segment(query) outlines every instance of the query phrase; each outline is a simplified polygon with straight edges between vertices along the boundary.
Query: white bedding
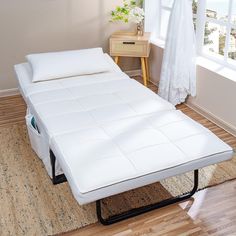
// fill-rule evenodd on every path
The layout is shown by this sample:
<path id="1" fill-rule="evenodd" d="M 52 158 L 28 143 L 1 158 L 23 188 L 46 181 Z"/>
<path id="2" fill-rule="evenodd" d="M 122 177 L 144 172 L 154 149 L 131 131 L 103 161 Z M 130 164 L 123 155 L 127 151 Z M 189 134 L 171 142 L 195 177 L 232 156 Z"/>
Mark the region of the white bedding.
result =
<path id="1" fill-rule="evenodd" d="M 96 74 L 109 71 L 110 65 L 104 57 L 104 54 L 102 48 L 91 48 L 89 49 L 75 50 L 44 53 L 35 54 L 27 55 L 26 57 L 28 61 L 32 68 L 33 74 L 32 81 L 37 82 L 69 77 L 81 75 L 87 75 Z"/>
<path id="2" fill-rule="evenodd" d="M 59 163 L 56 174 L 60 173 L 59 165 L 61 166 L 67 178 L 73 193 L 79 203 L 83 204 L 161 180 L 162 179 L 199 168 L 222 161 L 230 159 L 233 153 L 232 148 L 223 142 L 207 129 L 189 118 L 180 111 L 176 111 L 175 107 L 120 71 L 115 64 L 111 61 L 111 72 L 89 76 L 82 76 L 33 84 L 29 82 L 30 74 L 26 76 L 27 64 L 16 66 L 21 90 L 32 113 L 35 117 L 40 130 L 48 145 L 55 155 Z M 45 157 L 43 161 L 50 176 L 51 169 L 49 157 Z"/>
<path id="3" fill-rule="evenodd" d="M 26 102 L 26 98 L 28 95 L 28 93 L 35 91 L 39 91 L 46 90 L 52 86 L 57 86 L 59 80 L 51 81 L 47 81 L 35 83 L 32 82 L 32 77 L 33 75 L 32 70 L 30 64 L 26 62 L 27 63 L 23 63 L 16 65 L 15 66 L 15 70 L 21 93 L 25 100 Z M 86 78 L 96 78 L 97 75 L 91 75 L 87 76 L 80 76 L 63 79 L 61 79 L 62 85 L 66 84 L 70 84 L 71 79 L 73 80 L 77 78 L 83 79 L 84 83 L 89 83 Z M 104 57 L 106 61 L 110 64 L 110 72 L 121 72 L 120 68 L 115 64 L 111 58 L 111 57 L 104 53 Z"/>

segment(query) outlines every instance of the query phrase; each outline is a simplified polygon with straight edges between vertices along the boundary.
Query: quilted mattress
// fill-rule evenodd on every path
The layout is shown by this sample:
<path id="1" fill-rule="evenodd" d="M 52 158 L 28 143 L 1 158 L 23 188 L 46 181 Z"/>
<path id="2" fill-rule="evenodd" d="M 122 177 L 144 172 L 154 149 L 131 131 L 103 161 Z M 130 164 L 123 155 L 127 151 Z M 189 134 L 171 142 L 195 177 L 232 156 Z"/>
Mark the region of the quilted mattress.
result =
<path id="1" fill-rule="evenodd" d="M 148 89 L 129 77 L 114 66 L 111 61 L 111 71 L 107 73 L 69 78 L 44 82 L 35 84 L 22 82 L 26 76 L 30 77 L 26 64 L 19 65 L 16 69 L 22 93 L 32 114 L 33 114 L 49 148 L 53 151 L 61 168 L 66 176 L 74 196 L 80 204 L 84 204 L 135 188 L 156 182 L 160 180 L 209 165 L 230 159 L 233 153 L 233 149 L 222 141 L 211 132 L 179 111 L 173 106 Z M 50 174 L 49 156 L 43 161 Z"/>

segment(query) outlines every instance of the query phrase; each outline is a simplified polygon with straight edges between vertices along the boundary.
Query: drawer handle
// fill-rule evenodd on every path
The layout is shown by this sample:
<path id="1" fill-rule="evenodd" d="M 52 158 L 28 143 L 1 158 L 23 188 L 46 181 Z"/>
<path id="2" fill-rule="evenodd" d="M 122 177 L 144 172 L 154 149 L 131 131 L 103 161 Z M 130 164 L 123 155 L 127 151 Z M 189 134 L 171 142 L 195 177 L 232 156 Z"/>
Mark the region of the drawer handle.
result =
<path id="1" fill-rule="evenodd" d="M 123 42 L 123 44 L 130 45 L 135 45 L 135 42 Z"/>

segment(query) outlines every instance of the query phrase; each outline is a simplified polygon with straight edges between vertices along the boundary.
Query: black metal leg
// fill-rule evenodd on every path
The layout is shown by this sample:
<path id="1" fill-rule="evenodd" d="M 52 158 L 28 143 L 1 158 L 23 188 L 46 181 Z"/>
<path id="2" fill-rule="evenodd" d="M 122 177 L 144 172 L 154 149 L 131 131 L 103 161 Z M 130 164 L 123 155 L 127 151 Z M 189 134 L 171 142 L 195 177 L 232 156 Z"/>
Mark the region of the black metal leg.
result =
<path id="1" fill-rule="evenodd" d="M 56 185 L 67 181 L 67 180 L 64 174 L 58 175 L 56 176 L 55 172 L 55 168 L 56 158 L 53 152 L 50 149 L 50 156 L 52 171 L 52 181 L 54 185 Z"/>
<path id="2" fill-rule="evenodd" d="M 194 170 L 194 186 L 192 190 L 189 193 L 175 197 L 168 199 L 162 201 L 157 203 L 142 207 L 134 209 L 132 209 L 126 212 L 116 215 L 112 216 L 105 220 L 102 216 L 101 204 L 101 200 L 96 201 L 96 208 L 98 220 L 104 225 L 110 225 L 121 221 L 150 211 L 156 209 L 172 204 L 188 199 L 193 196 L 193 194 L 197 191 L 198 187 L 198 170 Z"/>

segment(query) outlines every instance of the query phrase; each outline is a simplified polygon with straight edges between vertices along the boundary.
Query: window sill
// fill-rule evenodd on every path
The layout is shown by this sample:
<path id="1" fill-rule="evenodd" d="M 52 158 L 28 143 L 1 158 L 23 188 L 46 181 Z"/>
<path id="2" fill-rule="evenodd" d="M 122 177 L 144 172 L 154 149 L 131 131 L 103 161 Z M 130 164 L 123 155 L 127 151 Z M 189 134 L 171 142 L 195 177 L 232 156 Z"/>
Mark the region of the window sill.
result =
<path id="1" fill-rule="evenodd" d="M 165 48 L 165 41 L 160 39 L 152 39 L 150 40 L 151 44 L 152 44 L 163 49 Z"/>
<path id="2" fill-rule="evenodd" d="M 236 82 L 236 70 L 233 69 L 229 67 L 223 65 L 201 56 L 197 57 L 197 65 L 202 67 L 203 68 L 208 69 L 208 70 L 213 72 L 223 77 L 233 81 Z"/>
<path id="3" fill-rule="evenodd" d="M 197 65 L 208 70 L 217 74 L 225 78 L 233 81 L 236 82 L 236 70 L 235 70 L 231 68 L 220 64 L 202 56 L 198 56 L 197 59 Z M 165 41 L 158 39 L 154 39 L 156 40 L 151 40 L 151 44 L 160 48 L 164 49 L 165 45 Z"/>

